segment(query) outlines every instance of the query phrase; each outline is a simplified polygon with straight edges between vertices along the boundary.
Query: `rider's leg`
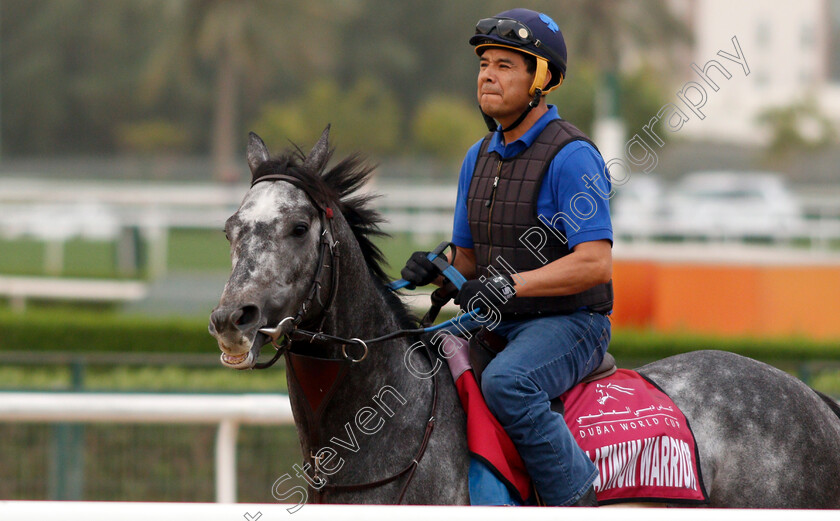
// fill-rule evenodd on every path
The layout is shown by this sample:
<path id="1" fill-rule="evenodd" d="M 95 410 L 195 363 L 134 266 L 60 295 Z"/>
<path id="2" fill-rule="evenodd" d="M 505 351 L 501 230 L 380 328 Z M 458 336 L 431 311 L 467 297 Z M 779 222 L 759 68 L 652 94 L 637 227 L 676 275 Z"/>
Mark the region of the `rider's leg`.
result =
<path id="1" fill-rule="evenodd" d="M 610 319 L 600 314 L 580 311 L 569 315 L 545 317 L 526 321 L 503 322 L 495 331 L 507 337 L 509 344 L 487 367 L 482 375 L 482 389 L 488 406 L 503 426 L 517 447 L 543 501 L 549 505 L 569 505 L 587 497 L 598 470 L 577 445 L 562 416 L 550 410 L 550 400 L 562 394 L 599 365 L 606 351 L 610 337 Z"/>

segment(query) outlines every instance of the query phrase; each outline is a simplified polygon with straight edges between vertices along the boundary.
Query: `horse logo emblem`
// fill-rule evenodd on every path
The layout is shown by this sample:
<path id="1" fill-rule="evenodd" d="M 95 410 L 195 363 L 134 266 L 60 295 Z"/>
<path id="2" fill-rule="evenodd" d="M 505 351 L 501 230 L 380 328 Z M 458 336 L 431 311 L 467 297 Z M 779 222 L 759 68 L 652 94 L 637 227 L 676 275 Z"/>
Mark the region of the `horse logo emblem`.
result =
<path id="1" fill-rule="evenodd" d="M 600 396 L 596 401 L 603 406 L 609 399 L 617 399 L 616 397 L 611 395 L 610 392 L 623 393 L 631 396 L 635 395 L 632 388 L 623 387 L 612 383 L 606 384 L 596 384 L 596 391 Z"/>

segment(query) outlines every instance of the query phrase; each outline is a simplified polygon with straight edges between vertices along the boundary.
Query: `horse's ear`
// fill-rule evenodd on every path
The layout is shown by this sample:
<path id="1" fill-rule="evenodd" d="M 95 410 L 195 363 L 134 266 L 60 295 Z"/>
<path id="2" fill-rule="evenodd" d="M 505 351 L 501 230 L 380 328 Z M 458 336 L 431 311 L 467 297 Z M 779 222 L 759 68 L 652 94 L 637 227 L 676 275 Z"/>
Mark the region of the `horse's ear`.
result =
<path id="1" fill-rule="evenodd" d="M 247 150 L 247 160 L 252 176 L 255 174 L 259 166 L 270 158 L 268 148 L 260 137 L 256 134 L 252 132 L 249 132 L 249 140 Z"/>
<path id="2" fill-rule="evenodd" d="M 328 139 L 329 137 L 330 125 L 328 124 L 324 130 L 320 138 L 307 156 L 305 162 L 305 166 L 313 172 L 319 172 L 325 167 L 330 155 Z"/>

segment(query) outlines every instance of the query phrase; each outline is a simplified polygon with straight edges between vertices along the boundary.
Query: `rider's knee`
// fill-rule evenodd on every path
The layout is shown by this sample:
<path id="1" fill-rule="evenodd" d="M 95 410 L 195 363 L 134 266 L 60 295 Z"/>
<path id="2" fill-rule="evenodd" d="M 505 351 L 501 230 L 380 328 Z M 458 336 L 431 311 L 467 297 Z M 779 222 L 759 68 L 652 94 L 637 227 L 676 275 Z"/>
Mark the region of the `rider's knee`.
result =
<path id="1" fill-rule="evenodd" d="M 485 401 L 491 412 L 501 421 L 521 413 L 523 398 L 540 391 L 529 379 L 522 375 L 508 373 L 501 371 L 485 371 L 482 375 L 481 386 Z"/>

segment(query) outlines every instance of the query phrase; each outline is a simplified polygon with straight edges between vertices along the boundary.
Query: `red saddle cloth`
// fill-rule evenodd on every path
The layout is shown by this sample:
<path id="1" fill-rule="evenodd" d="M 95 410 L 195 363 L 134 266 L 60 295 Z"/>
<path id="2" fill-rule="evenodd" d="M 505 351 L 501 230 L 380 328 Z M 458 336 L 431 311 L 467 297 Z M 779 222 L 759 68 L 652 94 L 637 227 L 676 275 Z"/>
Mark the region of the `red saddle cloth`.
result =
<path id="1" fill-rule="evenodd" d="M 666 394 L 635 371 L 619 368 L 614 375 L 591 382 L 577 385 L 561 396 L 565 409 L 564 418 L 575 439 L 600 471 L 594 486 L 599 503 L 608 504 L 639 500 L 694 504 L 708 502 L 699 467 L 695 439 L 686 418 Z"/>
<path id="2" fill-rule="evenodd" d="M 656 386 L 634 371 L 619 368 L 615 374 L 592 382 L 579 384 L 560 397 L 565 407 L 564 418 L 576 440 L 600 471 L 594 486 L 599 503 L 605 504 L 635 501 L 646 501 L 695 504 L 708 502 L 699 467 L 695 441 L 686 418 L 667 395 Z M 530 495 L 531 480 L 513 443 L 487 407 L 472 370 L 460 374 L 455 384 L 462 404 L 467 414 L 467 438 L 470 453 L 484 462 L 512 493 L 527 501 Z"/>
<path id="3" fill-rule="evenodd" d="M 518 493 L 518 499 L 524 501 L 529 499 L 531 488 L 531 480 L 515 447 L 501 425 L 487 407 L 472 370 L 467 370 L 461 374 L 455 383 L 462 404 L 467 414 L 467 434 L 468 448 L 473 457 L 477 457 L 490 467 L 494 474 L 504 483 L 514 496 Z"/>

